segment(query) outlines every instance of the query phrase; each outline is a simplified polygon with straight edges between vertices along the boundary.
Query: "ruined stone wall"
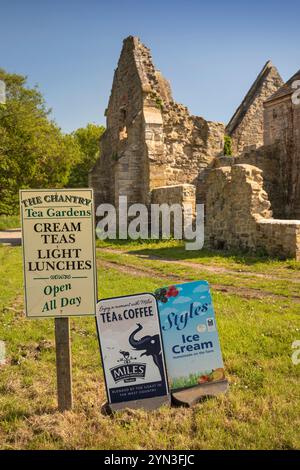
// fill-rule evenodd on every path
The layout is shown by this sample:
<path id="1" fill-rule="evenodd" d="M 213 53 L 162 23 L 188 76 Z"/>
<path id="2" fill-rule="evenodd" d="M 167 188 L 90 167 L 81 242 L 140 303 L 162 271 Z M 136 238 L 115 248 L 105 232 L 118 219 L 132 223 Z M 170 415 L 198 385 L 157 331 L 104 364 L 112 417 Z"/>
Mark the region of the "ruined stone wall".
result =
<path id="1" fill-rule="evenodd" d="M 280 141 L 286 141 L 291 139 L 293 133 L 292 124 L 292 102 L 289 96 L 275 102 L 266 102 L 264 112 L 264 141 L 266 145 L 271 145 L 275 142 Z"/>
<path id="2" fill-rule="evenodd" d="M 242 164 L 252 165 L 262 170 L 263 182 L 263 188 L 268 194 L 272 207 L 272 211 L 275 218 L 285 218 L 284 205 L 284 199 L 280 176 L 280 165 L 282 164 L 281 159 L 282 151 L 278 145 L 277 145 L 263 146 L 255 150 L 250 150 L 237 157 L 229 156 L 224 156 L 217 158 L 203 171 L 201 184 L 199 184 L 199 194 L 198 199 L 203 201 L 205 203 L 207 192 L 209 188 L 209 181 L 208 179 L 211 171 L 217 168 Z"/>
<path id="3" fill-rule="evenodd" d="M 88 178 L 88 183 L 89 187 L 93 188 L 94 192 L 94 200 L 95 210 L 102 203 L 112 203 L 112 185 L 114 184 L 114 180 L 111 174 L 111 161 L 110 159 L 111 151 L 107 152 L 102 154 L 101 159 L 98 159 L 92 169 L 89 173 Z M 102 139 L 102 148 L 105 148 L 104 141 Z"/>
<path id="4" fill-rule="evenodd" d="M 184 216 L 186 210 L 189 214 L 191 218 L 191 222 L 194 218 L 196 213 L 196 189 L 194 185 L 188 184 L 182 184 L 180 185 L 173 185 L 161 187 L 154 188 L 151 192 L 151 203 L 161 205 L 166 203 L 169 207 L 175 204 L 177 204 L 182 208 L 181 215 Z M 171 224 L 172 228 L 173 228 L 174 214 L 172 212 L 171 217 Z M 183 237 L 184 233 L 182 230 L 179 236 Z M 185 210 L 185 205 L 189 205 L 187 206 Z M 182 229 L 183 228 L 183 224 L 181 224 Z M 172 229 L 172 233 L 175 233 Z"/>
<path id="5" fill-rule="evenodd" d="M 177 204 L 183 206 L 183 204 L 187 204 L 191 205 L 193 214 L 195 213 L 196 205 L 196 201 L 195 186 L 190 184 L 184 184 L 180 185 L 173 185 L 155 188 L 151 192 L 151 204 L 169 204 L 167 205 Z"/>
<path id="6" fill-rule="evenodd" d="M 268 194 L 271 204 L 274 217 L 279 219 L 290 219 L 291 215 L 287 210 L 288 206 L 289 188 L 288 182 L 286 178 L 287 171 L 287 156 L 282 143 L 279 141 L 272 145 L 266 145 L 254 150 L 250 150 L 237 157 L 221 157 L 215 160 L 211 168 L 218 168 L 222 166 L 232 166 L 238 164 L 247 164 L 255 166 L 262 170 L 263 182 L 263 188 Z M 203 188 L 207 189 L 207 182 L 205 179 Z M 291 217 L 295 219 L 295 214 Z M 206 177 L 208 177 L 208 171 Z"/>
<path id="7" fill-rule="evenodd" d="M 129 205 L 136 202 L 147 204 L 154 203 L 183 204 L 191 201 L 205 204 L 206 214 L 206 237 L 213 246 L 246 248 L 253 250 L 259 246 L 271 253 L 272 243 L 286 255 L 298 253 L 299 226 L 292 221 L 279 221 L 271 218 L 271 208 L 276 219 L 300 218 L 300 108 L 291 103 L 289 82 L 282 87 L 283 82 L 275 67 L 269 61 L 264 67 L 225 130 L 233 139 L 234 157 L 222 157 L 225 131 L 223 124 L 207 121 L 201 117 L 191 115 L 186 107 L 174 101 L 169 83 L 154 66 L 150 51 L 135 37 L 128 37 L 124 42 L 117 68 L 115 72 L 111 94 L 106 112 L 107 128 L 101 139 L 101 156 L 90 173 L 89 182 L 94 189 L 96 206 L 106 201 L 117 205 L 119 195 L 127 196 Z M 263 128 L 263 104 L 266 99 L 264 114 L 265 123 Z"/>
<path id="8" fill-rule="evenodd" d="M 147 183 L 147 172 L 143 171 L 146 164 L 145 146 L 143 137 L 143 118 L 142 114 L 143 92 L 141 84 L 140 65 L 136 52 L 137 42 L 134 37 L 124 42 L 122 51 L 114 77 L 111 94 L 106 112 L 107 128 L 101 139 L 101 156 L 90 174 L 90 184 L 94 189 L 96 203 L 105 202 L 116 203 L 119 195 L 127 195 L 129 202 L 143 202 L 143 189 Z"/>
<path id="9" fill-rule="evenodd" d="M 262 170 L 251 165 L 243 164 L 223 167 L 212 170 L 208 180 L 208 187 L 206 211 L 205 238 L 211 246 L 219 248 L 233 248 L 254 251 L 261 250 L 271 255 L 300 258 L 300 221 L 290 220 L 280 220 L 272 218 L 271 206 L 267 194 L 263 188 Z"/>
<path id="10" fill-rule="evenodd" d="M 283 195 L 284 218 L 300 218 L 300 105 L 296 105 L 292 103 L 291 96 L 288 95 L 281 98 L 265 103 L 265 110 L 264 114 L 265 124 L 265 142 L 269 145 L 277 143 L 281 150 L 278 155 L 278 169 L 280 185 Z"/>
<path id="11" fill-rule="evenodd" d="M 209 122 L 200 117 L 190 115 L 185 106 L 172 102 L 164 106 L 162 115 L 163 117 L 164 139 L 166 150 L 166 154 L 164 168 L 167 184 L 186 183 L 192 183 L 197 185 L 199 173 L 211 163 L 215 157 L 221 155 L 223 150 L 224 136 L 224 126 L 220 123 Z"/>
<path id="12" fill-rule="evenodd" d="M 294 194 L 294 198 L 292 211 L 293 215 L 296 219 L 300 219 L 300 105 L 295 105 L 294 103 L 293 108 L 293 113 L 294 135 L 294 161 L 293 178 Z"/>
<path id="13" fill-rule="evenodd" d="M 256 249 L 259 250 L 260 248 L 272 256 L 293 258 L 300 262 L 300 220 L 261 219 L 257 225 L 257 244 Z"/>
<path id="14" fill-rule="evenodd" d="M 211 122 L 199 117 L 190 115 L 187 108 L 173 100 L 169 82 L 154 67 L 149 49 L 145 48 L 139 43 L 148 53 L 144 53 L 145 58 L 141 63 L 142 75 L 148 79 L 143 81 L 144 98 L 143 111 L 145 122 L 145 142 L 148 155 L 149 167 L 149 192 L 154 188 L 169 185 L 189 183 L 197 184 L 199 172 L 209 164 L 214 158 L 222 153 L 224 140 L 224 124 Z"/>
<path id="15" fill-rule="evenodd" d="M 263 182 L 263 188 L 267 193 L 271 204 L 273 216 L 276 218 L 286 218 L 284 198 L 284 193 L 281 176 L 284 163 L 282 156 L 282 149 L 279 144 L 274 144 L 276 145 L 263 146 L 258 149 L 249 151 L 234 159 L 234 164 L 247 164 L 255 166 L 262 170 Z"/>
<path id="16" fill-rule="evenodd" d="M 103 202 L 116 203 L 119 195 L 127 195 L 129 203 L 136 202 L 149 203 L 151 189 L 167 185 L 190 183 L 197 185 L 199 173 L 211 163 L 214 157 L 222 153 L 224 138 L 224 124 L 205 121 L 203 118 L 190 115 L 186 107 L 177 103 L 173 100 L 169 83 L 154 66 L 150 52 L 136 37 L 130 37 L 125 40 L 114 78 L 111 94 L 106 114 L 107 118 L 107 129 L 101 140 L 101 156 L 90 174 L 90 185 L 94 188 L 96 203 Z"/>
<path id="17" fill-rule="evenodd" d="M 269 60 L 265 65 L 239 107 L 236 111 L 226 128 L 226 132 L 232 139 L 232 146 L 233 154 L 237 155 L 241 153 L 246 149 L 255 148 L 264 144 L 263 135 L 264 131 L 263 120 L 263 103 L 284 84 L 276 68 L 275 68 Z"/>
<path id="18" fill-rule="evenodd" d="M 228 248 L 237 247 L 241 248 L 254 249 L 256 245 L 256 223 L 259 218 L 269 218 L 273 215 L 270 210 L 271 205 L 268 199 L 267 193 L 263 190 L 263 184 L 262 171 L 254 166 L 248 165 L 235 165 L 231 167 L 222 167 L 212 171 L 208 181 L 208 188 L 206 206 L 206 232 L 210 243 L 214 246 Z"/>

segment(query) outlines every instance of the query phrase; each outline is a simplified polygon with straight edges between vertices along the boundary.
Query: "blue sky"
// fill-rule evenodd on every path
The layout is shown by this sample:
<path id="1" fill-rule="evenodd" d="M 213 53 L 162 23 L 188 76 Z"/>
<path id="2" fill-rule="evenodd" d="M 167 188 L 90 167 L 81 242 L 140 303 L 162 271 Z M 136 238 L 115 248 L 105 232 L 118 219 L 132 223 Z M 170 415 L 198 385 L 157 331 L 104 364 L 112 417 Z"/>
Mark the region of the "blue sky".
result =
<path id="1" fill-rule="evenodd" d="M 291 0 L 287 3 L 275 0 L 245 1 L 147 0 L 105 0 L 42 0 L 0 0 L 0 66 L 8 71 L 27 75 L 30 85 L 38 84 L 48 104 L 53 110 L 53 117 L 66 133 L 90 122 L 105 124 L 104 112 L 108 101 L 113 75 L 121 49 L 123 38 L 129 35 L 138 35 L 147 46 L 151 48 L 155 65 L 171 83 L 174 98 L 179 102 L 187 105 L 191 112 L 211 120 L 227 122 L 266 61 L 271 58 L 285 81 L 300 68 L 299 46 L 300 40 L 300 1 Z"/>

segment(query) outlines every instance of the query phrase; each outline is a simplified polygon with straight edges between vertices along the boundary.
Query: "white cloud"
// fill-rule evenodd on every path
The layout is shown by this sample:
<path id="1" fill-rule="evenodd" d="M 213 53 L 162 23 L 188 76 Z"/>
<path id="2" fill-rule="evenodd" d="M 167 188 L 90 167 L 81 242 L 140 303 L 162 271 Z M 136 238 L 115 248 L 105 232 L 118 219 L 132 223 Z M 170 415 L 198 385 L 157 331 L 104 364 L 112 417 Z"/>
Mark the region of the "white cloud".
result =
<path id="1" fill-rule="evenodd" d="M 190 302 L 192 301 L 192 299 L 188 297 L 180 296 L 176 298 L 173 302 L 173 304 L 178 304 Z"/>
<path id="2" fill-rule="evenodd" d="M 170 313 L 176 313 L 179 311 L 175 308 L 167 307 L 165 308 L 160 308 L 160 313 L 164 315 L 168 315 Z"/>
<path id="3" fill-rule="evenodd" d="M 206 284 L 201 284 L 197 286 L 193 291 L 193 293 L 198 293 L 207 292 L 209 290 L 209 286 Z"/>

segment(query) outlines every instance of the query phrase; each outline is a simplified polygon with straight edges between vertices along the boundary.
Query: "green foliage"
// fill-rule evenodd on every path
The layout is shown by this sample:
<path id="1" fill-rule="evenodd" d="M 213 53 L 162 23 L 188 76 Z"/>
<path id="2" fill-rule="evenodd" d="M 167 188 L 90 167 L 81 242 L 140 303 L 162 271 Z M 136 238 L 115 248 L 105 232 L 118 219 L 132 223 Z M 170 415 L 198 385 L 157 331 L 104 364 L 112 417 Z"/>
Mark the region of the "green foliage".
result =
<path id="1" fill-rule="evenodd" d="M 77 163 L 72 167 L 68 183 L 69 187 L 88 187 L 88 173 L 94 165 L 100 154 L 100 146 L 99 141 L 101 136 L 105 130 L 105 127 L 93 124 L 89 124 L 84 128 L 80 128 L 75 131 L 68 137 L 73 139 L 74 145 L 79 149 L 80 157 Z"/>
<path id="2" fill-rule="evenodd" d="M 73 139 L 62 134 L 60 129 L 49 117 L 50 112 L 46 107 L 43 97 L 37 87 L 31 89 L 26 86 L 26 77 L 14 74 L 9 74 L 0 68 L 0 79 L 6 83 L 6 105 L 0 107 L 0 214 L 13 215 L 18 213 L 18 192 L 19 188 L 64 187 L 68 181 L 71 166 L 81 159 L 80 148 Z"/>
<path id="3" fill-rule="evenodd" d="M 233 155 L 232 150 L 232 140 L 230 136 L 226 135 L 225 134 L 224 143 L 224 155 L 227 156 L 231 156 Z"/>
<path id="4" fill-rule="evenodd" d="M 0 230 L 5 230 L 9 229 L 20 228 L 21 226 L 21 224 L 20 219 L 18 215 L 12 216 L 1 215 L 0 218 Z"/>
<path id="5" fill-rule="evenodd" d="M 120 158 L 117 152 L 113 152 L 111 156 L 111 157 L 114 162 L 117 162 Z"/>
<path id="6" fill-rule="evenodd" d="M 50 112 L 46 107 L 44 99 L 38 88 L 27 88 L 25 76 L 10 74 L 0 68 L 0 79 L 5 82 L 7 91 L 6 104 L 0 106 L 0 215 L 14 215 L 18 213 L 18 192 L 20 188 L 81 187 L 86 187 L 88 183 L 88 173 L 99 156 L 99 139 L 105 127 L 89 124 L 85 128 L 81 128 L 70 134 L 65 135 L 49 116 Z"/>
<path id="7" fill-rule="evenodd" d="M 155 92 L 151 92 L 150 95 L 151 98 L 154 102 L 156 107 L 162 111 L 164 106 L 164 103 L 161 97 Z"/>
<path id="8" fill-rule="evenodd" d="M 159 97 L 157 97 L 155 101 L 157 108 L 160 108 L 158 109 L 163 110 L 163 100 Z"/>

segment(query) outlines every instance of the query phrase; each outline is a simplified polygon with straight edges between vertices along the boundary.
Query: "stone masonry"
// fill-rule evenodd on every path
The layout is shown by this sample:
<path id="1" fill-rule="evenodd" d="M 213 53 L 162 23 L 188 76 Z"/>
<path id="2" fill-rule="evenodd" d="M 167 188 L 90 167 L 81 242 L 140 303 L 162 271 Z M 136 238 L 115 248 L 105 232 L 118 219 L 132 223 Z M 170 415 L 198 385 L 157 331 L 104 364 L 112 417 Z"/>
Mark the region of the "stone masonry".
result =
<path id="1" fill-rule="evenodd" d="M 137 202 L 150 203 L 152 189 L 162 186 L 188 183 L 197 186 L 199 174 L 216 157 L 222 154 L 224 138 L 224 124 L 207 121 L 200 117 L 190 115 L 186 107 L 175 102 L 172 97 L 170 86 L 153 64 L 150 52 L 136 37 L 128 37 L 124 42 L 118 66 L 115 72 L 111 94 L 106 114 L 107 120 L 107 128 L 101 140 L 101 156 L 90 175 L 90 185 L 94 188 L 96 203 L 105 202 L 117 203 L 118 195 L 127 196 L 129 203 Z"/>
<path id="2" fill-rule="evenodd" d="M 266 193 L 263 188 L 262 170 L 251 165 L 242 164 L 217 168 L 211 172 L 208 181 L 208 188 L 206 204 L 206 223 L 205 228 L 210 245 L 219 248 L 226 249 L 235 248 L 251 251 L 260 250 L 271 255 L 279 255 L 285 257 L 294 257 L 300 261 L 300 221 L 277 220 L 272 218 L 271 204 Z"/>
<path id="3" fill-rule="evenodd" d="M 196 211 L 196 197 L 195 186 L 191 184 L 182 184 L 180 185 L 173 185 L 156 188 L 153 189 L 151 193 L 151 200 L 152 204 L 159 204 L 157 205 L 167 204 L 170 209 L 175 204 L 182 208 L 180 216 L 184 216 L 186 211 L 185 207 L 188 207 L 188 210 L 191 217 L 191 223 L 195 217 Z M 171 215 L 170 219 L 171 223 L 171 234 L 175 235 L 174 234 L 173 225 L 174 217 L 174 213 L 170 211 Z M 180 231 L 181 236 L 185 235 L 184 234 L 184 230 Z M 184 226 L 181 224 L 182 230 Z"/>
<path id="4" fill-rule="evenodd" d="M 282 210 L 280 215 L 284 218 L 293 218 L 300 219 L 300 105 L 292 103 L 292 95 L 294 91 L 292 84 L 300 80 L 300 69 L 291 79 L 264 103 L 264 139 L 265 145 L 272 146 L 280 149 L 277 153 L 278 169 L 278 182 L 281 189 L 282 197 Z"/>
<path id="5" fill-rule="evenodd" d="M 263 145 L 264 139 L 263 112 L 263 103 L 279 89 L 283 85 L 283 81 L 277 70 L 269 60 L 263 68 L 240 105 L 229 122 L 226 128 L 226 132 L 232 139 L 232 147 L 234 155 L 242 153 L 246 149 L 256 148 Z"/>

